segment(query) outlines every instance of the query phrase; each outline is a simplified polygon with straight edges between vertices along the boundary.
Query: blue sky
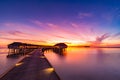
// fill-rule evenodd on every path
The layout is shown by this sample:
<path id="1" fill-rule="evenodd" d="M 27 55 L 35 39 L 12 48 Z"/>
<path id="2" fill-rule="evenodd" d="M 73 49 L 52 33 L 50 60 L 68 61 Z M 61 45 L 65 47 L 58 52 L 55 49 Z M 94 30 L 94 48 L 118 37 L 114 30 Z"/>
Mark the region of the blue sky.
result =
<path id="1" fill-rule="evenodd" d="M 27 39 L 29 42 L 30 40 L 34 42 L 36 39 L 39 43 L 37 44 L 40 44 L 44 42 L 48 43 L 52 42 L 53 43 L 60 42 L 77 43 L 81 44 L 89 42 L 95 42 L 97 37 L 101 37 L 105 34 L 109 34 L 109 37 L 102 40 L 102 42 L 106 40 L 106 42 L 113 42 L 116 44 L 120 43 L 119 42 L 119 35 L 115 36 L 113 35 L 119 34 L 120 26 L 120 1 L 118 0 L 0 0 L 0 41 L 5 41 L 4 44 L 7 43 L 5 42 L 9 43 L 16 40 L 17 41 L 23 41 L 23 42 Z M 39 35 L 44 37 L 41 38 L 37 38 L 40 36 Z M 34 37 L 30 38 L 32 34 Z M 23 37 L 26 35 L 26 38 Z"/>

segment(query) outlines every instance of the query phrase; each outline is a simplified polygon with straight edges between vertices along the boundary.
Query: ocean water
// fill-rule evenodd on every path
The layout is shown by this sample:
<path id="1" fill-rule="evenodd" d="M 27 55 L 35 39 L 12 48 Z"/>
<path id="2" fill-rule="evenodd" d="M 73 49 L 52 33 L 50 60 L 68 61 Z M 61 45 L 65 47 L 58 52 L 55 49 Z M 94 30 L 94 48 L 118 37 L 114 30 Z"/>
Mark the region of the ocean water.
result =
<path id="1" fill-rule="evenodd" d="M 63 51 L 57 52 L 50 50 L 45 52 L 45 55 L 51 64 L 55 69 L 58 75 L 60 76 L 61 80 L 120 80 L 120 48 L 86 48 L 74 47 L 70 47 Z"/>
<path id="2" fill-rule="evenodd" d="M 0 76 L 5 73 L 5 72 L 10 70 L 11 68 L 12 67 L 21 59 L 24 57 L 12 58 L 7 58 L 8 53 L 8 49 L 4 48 L 3 48 L 1 49 L 0 50 Z"/>

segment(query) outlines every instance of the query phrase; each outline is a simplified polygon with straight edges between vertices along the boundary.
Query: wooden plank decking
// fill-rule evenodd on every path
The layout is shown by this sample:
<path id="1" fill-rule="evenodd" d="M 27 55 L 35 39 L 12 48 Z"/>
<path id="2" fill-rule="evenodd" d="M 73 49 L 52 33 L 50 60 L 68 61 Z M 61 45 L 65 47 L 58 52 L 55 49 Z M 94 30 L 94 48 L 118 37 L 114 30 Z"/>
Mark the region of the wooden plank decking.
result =
<path id="1" fill-rule="evenodd" d="M 36 50 L 33 52 L 31 52 L 33 53 L 26 56 L 28 57 L 26 57 L 18 63 L 17 63 L 13 69 L 12 69 L 0 79 L 1 80 L 60 80 L 59 76 L 57 75 L 54 69 L 47 60 L 42 52 L 38 49 Z"/>

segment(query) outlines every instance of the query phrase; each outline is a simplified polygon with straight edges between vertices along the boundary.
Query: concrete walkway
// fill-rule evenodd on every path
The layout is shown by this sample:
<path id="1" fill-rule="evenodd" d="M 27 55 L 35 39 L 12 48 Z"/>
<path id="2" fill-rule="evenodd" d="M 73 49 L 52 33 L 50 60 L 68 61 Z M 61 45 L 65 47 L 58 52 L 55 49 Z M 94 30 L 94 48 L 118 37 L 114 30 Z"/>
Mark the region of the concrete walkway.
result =
<path id="1" fill-rule="evenodd" d="M 45 57 L 40 50 L 35 50 L 32 54 L 26 55 L 26 56 L 23 60 L 16 64 L 14 68 L 10 70 L 7 74 L 3 76 L 0 80 L 60 80 L 60 79 L 56 73 L 54 69 L 50 64 L 46 58 Z"/>

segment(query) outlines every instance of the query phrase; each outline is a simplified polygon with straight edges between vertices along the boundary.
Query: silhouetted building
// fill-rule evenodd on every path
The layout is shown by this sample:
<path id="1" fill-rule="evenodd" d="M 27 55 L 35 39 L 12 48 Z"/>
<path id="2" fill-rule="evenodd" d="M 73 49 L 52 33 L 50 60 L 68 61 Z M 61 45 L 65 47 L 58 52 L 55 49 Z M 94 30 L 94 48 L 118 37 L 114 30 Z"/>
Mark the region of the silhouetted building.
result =
<path id="1" fill-rule="evenodd" d="M 18 42 L 14 42 L 10 44 L 9 43 L 8 48 L 9 48 L 8 57 L 12 55 L 12 56 L 22 54 L 23 55 L 32 51 L 35 49 L 39 48 L 41 46 L 38 45 L 30 44 Z"/>
<path id="2" fill-rule="evenodd" d="M 64 43 L 58 43 L 54 45 L 55 47 L 62 48 L 67 48 L 68 46 Z"/>

